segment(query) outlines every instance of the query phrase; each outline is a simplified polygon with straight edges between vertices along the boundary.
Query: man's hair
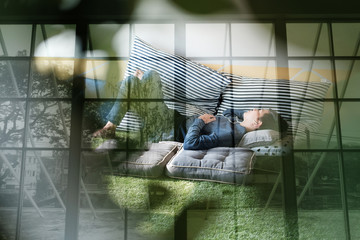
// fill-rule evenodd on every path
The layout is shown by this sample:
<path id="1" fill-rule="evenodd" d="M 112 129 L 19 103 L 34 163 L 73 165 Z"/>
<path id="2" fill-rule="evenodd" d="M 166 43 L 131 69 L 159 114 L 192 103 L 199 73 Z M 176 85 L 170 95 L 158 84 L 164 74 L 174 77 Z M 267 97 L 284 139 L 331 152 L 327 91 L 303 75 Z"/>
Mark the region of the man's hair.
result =
<path id="1" fill-rule="evenodd" d="M 275 111 L 271 109 L 267 109 L 269 110 L 269 113 L 265 114 L 260 120 L 262 121 L 262 125 L 259 127 L 259 131 L 261 129 L 270 129 L 278 131 L 284 134 L 286 134 L 288 128 L 288 124 L 286 120 L 282 118 L 280 114 L 279 114 Z"/>

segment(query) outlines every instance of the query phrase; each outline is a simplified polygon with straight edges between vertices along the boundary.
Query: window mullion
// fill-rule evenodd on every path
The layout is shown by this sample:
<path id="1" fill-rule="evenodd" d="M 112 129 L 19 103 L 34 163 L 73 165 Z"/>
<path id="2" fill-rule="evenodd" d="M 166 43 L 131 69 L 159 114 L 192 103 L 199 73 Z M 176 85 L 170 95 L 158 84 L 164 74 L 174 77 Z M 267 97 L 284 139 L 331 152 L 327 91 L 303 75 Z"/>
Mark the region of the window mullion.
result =
<path id="1" fill-rule="evenodd" d="M 71 134 L 70 139 L 68 183 L 67 190 L 67 199 L 65 223 L 65 239 L 78 239 L 79 219 L 80 186 L 80 172 L 81 150 L 81 137 L 84 102 L 85 96 L 84 97 L 85 88 L 85 76 L 81 73 L 85 72 L 86 64 L 86 60 L 84 60 L 87 44 L 88 26 L 84 23 L 78 23 L 76 26 L 76 45 L 75 50 L 74 73 L 71 108 L 71 128 L 70 132 Z"/>
<path id="2" fill-rule="evenodd" d="M 26 98 L 25 104 L 25 108 L 22 107 L 20 101 L 20 109 L 22 109 L 22 113 L 20 113 L 24 115 L 24 129 L 22 145 L 22 151 L 20 173 L 18 207 L 16 228 L 15 239 L 21 239 L 21 230 L 22 214 L 24 201 L 25 191 L 26 191 L 25 186 L 25 177 L 26 173 L 25 168 L 26 162 L 26 158 L 27 138 L 30 133 L 29 128 L 30 105 L 31 101 L 30 102 L 31 92 L 31 80 L 30 82 L 32 72 L 31 63 L 31 59 L 34 55 L 35 42 L 36 34 L 36 26 L 34 23 L 32 26 L 31 41 L 29 66 L 28 73 L 28 82 Z M 37 206 L 35 202 L 32 203 L 42 218 L 43 216 L 40 210 Z M 30 197 L 29 201 L 32 201 L 31 195 Z M 16 82 L 13 83 L 16 84 Z"/>
<path id="3" fill-rule="evenodd" d="M 342 206 L 343 208 L 345 233 L 346 239 L 351 239 L 350 234 L 350 227 L 348 209 L 347 193 L 346 189 L 344 163 L 344 156 L 342 138 L 341 124 L 340 113 L 341 104 L 338 93 L 337 78 L 335 71 L 336 71 L 336 67 L 334 57 L 331 60 L 331 65 L 333 72 L 334 85 L 334 89 L 335 103 L 334 101 L 335 118 L 333 124 L 334 128 L 336 125 L 336 130 L 337 138 L 339 149 L 338 158 L 339 172 L 340 186 Z M 334 41 L 333 37 L 332 24 L 328 22 L 329 35 L 330 41 L 330 53 L 332 57 L 335 55 L 334 46 Z M 343 98 L 345 95 L 345 91 L 347 86 L 346 82 L 344 91 L 340 98 Z M 354 55 L 356 57 L 356 51 Z M 351 78 L 349 77 L 347 81 Z M 331 135 L 328 137 L 331 138 Z"/>
<path id="4" fill-rule="evenodd" d="M 281 157 L 282 165 L 281 163 L 282 169 L 281 168 L 282 177 L 283 198 L 285 225 L 285 233 L 287 239 L 299 239 L 298 218 L 296 196 L 295 173 L 294 153 L 291 150 L 290 153 L 285 156 Z M 277 19 L 274 26 L 276 51 L 277 74 L 277 78 L 282 79 L 289 79 L 288 64 L 287 38 L 286 27 L 286 23 L 284 19 Z M 290 89 L 288 90 L 289 94 L 290 94 Z M 284 104 L 290 104 L 288 103 L 281 103 Z M 293 146 L 290 147 L 293 149 Z"/>

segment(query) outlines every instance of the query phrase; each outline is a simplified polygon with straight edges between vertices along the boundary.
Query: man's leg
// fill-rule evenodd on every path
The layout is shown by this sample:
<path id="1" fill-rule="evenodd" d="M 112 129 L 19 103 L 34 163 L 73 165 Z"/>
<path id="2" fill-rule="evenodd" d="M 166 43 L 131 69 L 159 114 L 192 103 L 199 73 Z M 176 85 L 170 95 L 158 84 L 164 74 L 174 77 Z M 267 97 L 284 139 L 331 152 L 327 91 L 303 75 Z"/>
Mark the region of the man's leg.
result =
<path id="1" fill-rule="evenodd" d="M 138 98 L 137 94 L 140 84 L 140 80 L 144 74 L 138 69 L 134 74 L 130 76 L 123 80 L 119 89 L 117 100 L 114 104 L 107 117 L 108 122 L 103 128 L 95 132 L 92 136 L 96 137 L 111 138 L 115 137 L 115 133 L 116 127 L 121 121 L 124 116 L 129 109 L 129 98 Z"/>
<path id="2" fill-rule="evenodd" d="M 136 113 L 143 119 L 143 127 L 141 130 L 141 139 L 143 143 L 150 142 L 156 142 L 162 139 L 162 136 L 166 133 L 170 132 L 173 126 L 173 111 L 169 110 L 165 103 L 164 104 L 164 99 L 160 75 L 155 71 L 152 70 L 145 72 L 143 78 L 140 82 L 141 88 L 139 94 L 141 101 L 136 103 L 134 109 L 136 109 Z"/>
<path id="3" fill-rule="evenodd" d="M 108 127 L 112 128 L 115 136 L 116 125 L 113 123 L 119 123 L 127 111 L 130 110 L 138 115 L 142 120 L 142 126 L 139 132 L 135 134 L 129 139 L 126 138 L 126 142 L 131 145 L 131 149 L 142 149 L 147 147 L 147 143 L 163 140 L 164 133 L 169 134 L 173 128 L 174 115 L 172 110 L 168 109 L 164 102 L 160 75 L 156 72 L 151 70 L 144 73 L 140 71 L 135 72 L 134 76 L 127 78 L 125 82 L 123 82 L 121 90 L 119 94 L 120 99 L 126 99 L 130 93 L 130 99 L 137 99 L 129 102 L 116 102 L 108 116 L 109 123 L 104 128 Z M 109 148 L 105 147 L 107 149 L 118 148 L 111 145 Z M 116 145 L 119 146 L 120 142 L 116 142 Z"/>

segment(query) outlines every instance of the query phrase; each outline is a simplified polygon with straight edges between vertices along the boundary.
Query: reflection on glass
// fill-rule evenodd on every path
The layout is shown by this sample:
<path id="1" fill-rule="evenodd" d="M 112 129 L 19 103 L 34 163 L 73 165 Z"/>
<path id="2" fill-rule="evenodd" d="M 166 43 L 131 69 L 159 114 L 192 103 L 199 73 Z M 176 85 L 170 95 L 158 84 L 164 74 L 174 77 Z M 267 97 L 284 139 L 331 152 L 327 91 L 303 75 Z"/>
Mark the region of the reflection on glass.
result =
<path id="1" fill-rule="evenodd" d="M 42 206 L 51 207 L 62 209 L 64 208 L 64 200 L 67 182 L 68 151 L 27 151 L 26 156 L 25 176 L 24 183 L 25 188 L 30 194 L 34 201 Z M 25 202 L 24 201 L 25 206 L 30 205 Z"/>
<path id="2" fill-rule="evenodd" d="M 86 54 L 90 57 L 129 57 L 129 49 L 130 44 L 129 42 L 130 24 L 93 24 L 89 26 L 90 35 L 89 42 L 89 52 Z"/>
<path id="3" fill-rule="evenodd" d="M 33 65 L 32 82 L 31 90 L 32 88 L 31 97 L 54 97 L 56 98 L 71 97 L 71 92 L 73 76 L 74 68 L 74 61 L 44 60 L 36 60 Z"/>
<path id="4" fill-rule="evenodd" d="M 329 44 L 328 29 L 326 23 L 290 23 L 286 25 L 288 54 L 290 56 L 330 56 Z"/>
<path id="5" fill-rule="evenodd" d="M 30 136 L 28 136 L 28 147 L 69 147 L 69 138 L 71 106 L 70 102 L 60 101 L 35 101 L 30 104 L 30 118 L 29 122 L 30 132 Z"/>
<path id="6" fill-rule="evenodd" d="M 293 60 L 289 61 L 289 75 L 290 79 L 299 81 L 308 82 L 332 82 L 332 77 L 331 62 L 327 60 Z M 333 95 L 327 95 L 327 96 L 331 97 Z M 330 93 L 331 91 L 332 90 L 327 91 Z"/>
<path id="7" fill-rule="evenodd" d="M 357 210 L 358 208 L 354 210 L 352 209 L 349 210 L 350 233 L 351 239 L 355 239 L 359 237 L 357 236 L 360 236 L 360 230 L 358 226 L 359 221 L 360 223 L 360 218 L 359 211 Z"/>
<path id="8" fill-rule="evenodd" d="M 200 61 L 195 61 L 210 68 L 216 71 L 221 72 L 228 72 L 230 73 L 232 68 L 231 61 L 227 60 L 198 60 Z"/>
<path id="9" fill-rule="evenodd" d="M 226 72 L 230 72 L 237 75 L 242 76 L 258 78 L 275 79 L 277 78 L 276 74 L 275 61 L 271 60 L 266 61 L 262 61 L 246 60 L 247 61 L 233 60 L 231 66 L 227 66 L 225 69 Z"/>
<path id="10" fill-rule="evenodd" d="M 296 175 L 298 184 L 298 195 L 304 194 L 302 198 L 298 199 L 299 203 L 298 213 L 299 217 L 299 231 L 301 239 L 333 239 L 345 239 L 345 229 L 343 208 L 341 198 L 341 188 L 339 176 L 339 161 L 337 153 L 323 152 L 317 152 L 313 153 L 295 153 Z M 311 178 L 311 174 L 315 174 L 312 182 L 308 182 Z M 317 172 L 313 170 L 318 169 Z"/>
<path id="11" fill-rule="evenodd" d="M 141 145 L 151 142 L 168 141 L 172 141 L 174 137 L 174 110 L 168 108 L 167 105 L 157 99 L 141 99 L 144 101 L 139 103 L 137 99 L 133 102 L 130 101 L 129 110 L 119 122 L 114 122 L 117 126 L 115 134 L 116 143 L 115 147 L 120 149 L 144 147 Z M 102 128 L 108 120 L 107 117 L 115 103 L 114 101 L 108 102 L 86 102 L 85 107 L 83 123 L 83 134 L 82 143 L 83 147 L 98 148 L 102 146 L 103 140 L 98 138 L 93 138 L 91 134 Z"/>
<path id="12" fill-rule="evenodd" d="M 187 57 L 224 57 L 229 56 L 229 24 L 186 24 L 186 53 Z"/>
<path id="13" fill-rule="evenodd" d="M 140 141 L 147 142 L 158 142 L 168 140 L 173 140 L 174 116 L 174 110 L 168 108 L 168 107 L 165 103 L 160 101 L 156 102 L 149 99 L 148 101 L 144 100 L 143 102 L 131 102 L 130 106 L 130 110 L 137 114 L 138 117 L 136 121 L 135 120 L 127 119 L 123 118 L 119 124 L 119 129 L 125 131 L 129 131 L 128 129 L 134 131 L 138 131 L 140 135 L 133 141 L 136 142 Z M 148 91 L 153 91 L 154 93 L 155 89 L 148 89 Z"/>
<path id="14" fill-rule="evenodd" d="M 359 152 L 345 152 L 343 153 L 344 159 L 344 167 L 346 179 L 346 183 L 348 200 L 348 205 L 350 209 L 358 209 L 360 205 L 360 203 L 358 199 L 360 192 L 360 174 L 359 176 L 358 171 L 360 168 L 360 156 Z M 359 143 L 353 147 L 358 149 L 360 148 L 360 144 Z"/>
<path id="15" fill-rule="evenodd" d="M 0 146 L 5 147 L 22 147 L 24 134 L 24 127 L 25 103 L 18 101 L 0 101 L 0 130 L 1 128 L 0 137 Z"/>
<path id="16" fill-rule="evenodd" d="M 341 61 L 339 60 L 335 62 L 336 70 L 337 85 L 338 89 L 338 94 L 339 98 L 360 98 L 360 95 L 358 89 L 360 89 L 360 81 L 358 80 L 360 76 L 360 61 L 351 60 L 347 61 Z"/>
<path id="17" fill-rule="evenodd" d="M 64 237 L 65 219 L 65 205 L 64 203 L 66 195 L 68 159 L 69 151 L 27 151 L 26 155 L 24 177 L 24 189 L 27 193 L 24 199 L 22 217 L 21 234 L 30 238 L 28 239 L 34 239 L 39 236 L 39 232 L 41 232 L 41 236 L 50 239 L 60 239 Z M 50 229 L 56 229 L 56 231 L 50 231 Z M 42 218 L 38 216 L 47 216 Z M 37 221 L 33 221 L 33 219 L 38 219 Z M 52 211 L 48 211 L 51 207 Z"/>
<path id="18" fill-rule="evenodd" d="M 341 196 L 339 173 L 338 154 L 330 152 L 317 152 L 307 153 L 295 153 L 296 173 L 298 177 L 299 193 L 303 191 L 306 184 L 309 184 L 309 176 L 313 173 L 315 174 L 313 179 L 308 188 L 305 188 L 304 195 L 299 204 L 300 208 L 305 209 L 323 209 L 327 210 L 332 209 L 342 209 Z"/>
<path id="19" fill-rule="evenodd" d="M 106 117 L 110 111 L 114 103 L 113 101 L 107 102 L 108 101 L 100 102 L 96 102 L 90 101 L 92 102 L 85 102 L 84 106 L 83 123 L 83 127 L 82 146 L 85 147 L 95 147 L 94 144 L 96 145 L 97 144 L 92 137 L 92 133 L 101 128 L 105 125 L 107 121 Z"/>
<path id="20" fill-rule="evenodd" d="M 351 237 L 356 239 L 360 234 L 360 230 L 358 226 L 360 219 L 359 211 L 360 203 L 359 199 L 360 193 L 360 175 L 357 173 L 360 168 L 360 152 L 346 152 L 343 154 L 344 158 L 344 167 L 346 179 L 347 201 L 348 201 L 349 213 L 350 229 Z M 359 149 L 360 147 L 358 143 L 355 147 Z"/>
<path id="21" fill-rule="evenodd" d="M 8 61 L 0 61 L 0 97 L 25 97 L 27 93 L 27 89 L 29 74 L 29 61 L 10 60 Z"/>
<path id="22" fill-rule="evenodd" d="M 4 38 L 4 45 L 0 45 L 0 55 L 9 56 L 30 56 L 30 47 L 31 39 L 32 25 L 0 25 L 0 38 Z"/>
<path id="23" fill-rule="evenodd" d="M 133 27 L 133 36 L 137 36 L 156 48 L 171 54 L 173 54 L 175 50 L 175 25 L 173 24 L 134 24 Z"/>
<path id="24" fill-rule="evenodd" d="M 8 237 L 14 239 L 15 237 L 16 226 L 17 218 L 17 212 L 19 193 L 20 180 L 21 162 L 22 156 L 21 151 L 17 151 L 1 150 L 0 153 L 0 218 L 0 225 L 2 237 Z"/>
<path id="25" fill-rule="evenodd" d="M 322 99 L 332 98 L 333 94 L 332 74 L 330 61 L 324 60 L 291 60 L 289 63 L 289 76 L 291 81 L 307 83 L 304 87 L 306 89 L 299 95 L 300 91 L 294 91 L 292 94 L 293 100 L 292 104 L 293 112 L 297 112 L 297 109 L 300 109 L 299 122 L 295 123 L 301 130 L 299 134 L 304 136 L 301 138 L 297 138 L 295 142 L 295 148 L 322 148 L 337 147 L 327 142 L 331 136 L 336 133 L 331 125 L 333 118 L 335 120 L 333 104 L 327 103 Z M 293 113 L 292 117 L 296 117 Z"/>
<path id="26" fill-rule="evenodd" d="M 87 61 L 86 80 L 86 85 L 85 98 L 115 98 L 117 95 L 121 80 L 123 80 L 127 64 L 127 61 L 121 60 L 123 61 Z"/>
<path id="27" fill-rule="evenodd" d="M 318 125 L 318 128 L 314 129 L 310 131 L 306 132 L 306 138 L 294 142 L 294 148 L 297 149 L 335 149 L 339 148 L 337 136 L 336 125 L 336 121 L 334 109 L 334 103 L 330 102 L 323 102 L 324 106 L 321 116 L 314 124 Z"/>
<path id="28" fill-rule="evenodd" d="M 360 32 L 360 23 L 334 23 L 332 24 L 332 28 L 334 43 L 334 52 L 335 56 L 359 56 L 360 52 L 359 50 Z"/>
<path id="29" fill-rule="evenodd" d="M 35 56 L 40 57 L 75 57 L 75 36 L 76 38 L 75 29 L 75 25 L 45 25 L 41 24 L 36 26 L 36 39 Z"/>
<path id="30" fill-rule="evenodd" d="M 112 170 L 116 168 L 115 162 L 111 162 L 109 153 L 95 153 L 90 151 L 88 152 L 82 152 L 81 167 L 81 180 L 80 211 L 79 222 L 80 228 L 79 235 L 79 239 L 89 239 L 90 237 L 101 238 L 108 235 L 108 238 L 115 239 L 124 236 L 124 225 L 126 220 L 124 218 L 124 210 L 119 208 L 109 194 L 110 183 L 107 175 L 112 173 Z M 94 221 L 94 219 L 101 219 L 101 221 Z M 108 232 L 109 228 L 111 228 L 112 232 Z M 94 223 L 96 227 L 94 229 Z"/>
<path id="31" fill-rule="evenodd" d="M 360 138 L 360 129 L 359 122 L 358 120 L 360 116 L 360 112 L 357 110 L 360 106 L 360 102 L 340 102 L 341 105 L 340 112 L 341 130 L 343 146 L 345 148 L 352 148 L 356 146 L 359 146 Z"/>
<path id="32" fill-rule="evenodd" d="M 275 38 L 274 29 L 272 24 L 260 23 L 235 23 L 231 25 L 231 43 L 232 41 L 231 52 L 232 56 L 275 56 Z"/>

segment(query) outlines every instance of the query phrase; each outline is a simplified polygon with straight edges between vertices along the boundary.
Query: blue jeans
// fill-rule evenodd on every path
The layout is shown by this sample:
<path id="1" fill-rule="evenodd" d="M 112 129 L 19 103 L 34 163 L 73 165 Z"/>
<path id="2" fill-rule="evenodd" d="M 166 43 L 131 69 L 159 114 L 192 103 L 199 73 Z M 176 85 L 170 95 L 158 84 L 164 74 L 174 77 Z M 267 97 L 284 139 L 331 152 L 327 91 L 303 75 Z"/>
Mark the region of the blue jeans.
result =
<path id="1" fill-rule="evenodd" d="M 147 141 L 151 139 L 156 141 L 160 139 L 161 141 L 161 135 L 166 131 L 168 131 L 173 121 L 172 115 L 172 111 L 169 110 L 163 101 L 163 95 L 160 75 L 155 70 L 150 70 L 145 72 L 141 80 L 139 78 L 132 75 L 123 80 L 121 84 L 117 98 L 118 99 L 107 116 L 107 120 L 114 124 L 118 125 L 129 110 L 137 114 L 143 121 L 141 132 L 142 138 Z"/>

